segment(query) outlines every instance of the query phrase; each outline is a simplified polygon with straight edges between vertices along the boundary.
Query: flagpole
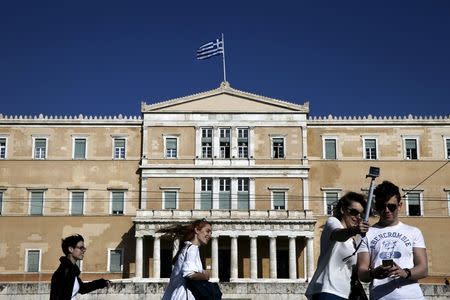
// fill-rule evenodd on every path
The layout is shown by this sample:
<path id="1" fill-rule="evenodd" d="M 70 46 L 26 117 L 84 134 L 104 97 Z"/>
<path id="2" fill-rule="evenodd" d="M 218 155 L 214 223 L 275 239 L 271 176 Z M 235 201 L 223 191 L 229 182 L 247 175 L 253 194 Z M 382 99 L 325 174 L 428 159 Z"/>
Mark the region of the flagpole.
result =
<path id="1" fill-rule="evenodd" d="M 224 37 L 223 33 L 222 33 L 223 55 L 223 68 L 224 82 L 227 82 L 226 78 L 226 74 L 225 59 L 225 44 Z"/>

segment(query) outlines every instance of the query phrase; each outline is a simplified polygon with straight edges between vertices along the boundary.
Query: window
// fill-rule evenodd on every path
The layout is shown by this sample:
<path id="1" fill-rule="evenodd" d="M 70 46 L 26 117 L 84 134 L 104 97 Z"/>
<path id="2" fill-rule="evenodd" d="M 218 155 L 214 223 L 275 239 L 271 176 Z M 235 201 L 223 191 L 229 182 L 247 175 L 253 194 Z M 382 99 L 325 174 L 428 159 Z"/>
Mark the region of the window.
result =
<path id="1" fill-rule="evenodd" d="M 212 178 L 202 178 L 201 181 L 201 189 L 200 208 L 203 210 L 208 210 L 212 209 Z"/>
<path id="2" fill-rule="evenodd" d="M 31 192 L 30 209 L 30 215 L 41 215 L 43 214 L 43 210 L 44 192 L 42 191 L 33 191 Z"/>
<path id="3" fill-rule="evenodd" d="M 409 216 L 421 216 L 422 214 L 421 207 L 421 203 L 420 199 L 421 199 L 421 193 L 411 192 L 406 194 L 407 214 Z"/>
<path id="4" fill-rule="evenodd" d="M 73 158 L 76 159 L 86 159 L 86 138 L 75 138 L 74 141 L 74 149 Z"/>
<path id="5" fill-rule="evenodd" d="M 116 215 L 123 215 L 124 213 L 124 194 L 126 194 L 122 191 L 115 191 L 111 192 L 111 201 L 112 199 L 111 208 L 111 214 Z"/>
<path id="6" fill-rule="evenodd" d="M 212 128 L 202 128 L 202 136 L 201 140 L 202 150 L 202 158 L 212 158 Z"/>
<path id="7" fill-rule="evenodd" d="M 447 192 L 447 196 L 448 208 L 448 214 L 450 217 L 450 192 Z"/>
<path id="8" fill-rule="evenodd" d="M 410 139 L 408 138 L 404 140 L 405 146 L 405 158 L 408 159 L 418 159 L 418 154 L 417 139 Z"/>
<path id="9" fill-rule="evenodd" d="M 0 191 L 0 215 L 2 215 L 3 211 L 3 193 L 4 195 L 3 191 Z"/>
<path id="10" fill-rule="evenodd" d="M 367 139 L 364 139 L 364 158 L 366 159 L 373 160 L 377 159 L 377 143 L 376 139 L 369 138 L 365 138 Z"/>
<path id="11" fill-rule="evenodd" d="M 336 143 L 336 139 L 329 138 L 325 138 L 324 141 L 324 159 L 328 159 L 333 160 L 337 159 Z"/>
<path id="12" fill-rule="evenodd" d="M 230 129 L 228 128 L 220 128 L 220 158 L 230 158 Z"/>
<path id="13" fill-rule="evenodd" d="M 284 144 L 284 138 L 273 138 L 272 140 L 273 158 L 278 159 L 284 158 L 285 157 Z"/>
<path id="14" fill-rule="evenodd" d="M 325 203 L 326 211 L 325 211 L 327 215 L 332 215 L 333 213 L 333 209 L 334 207 L 337 203 L 339 196 L 338 192 L 325 192 Z"/>
<path id="15" fill-rule="evenodd" d="M 177 138 L 167 137 L 165 140 L 165 145 L 166 151 L 165 149 L 166 158 L 177 158 Z"/>
<path id="16" fill-rule="evenodd" d="M 125 159 L 126 157 L 126 140 L 123 138 L 114 138 L 114 159 Z"/>
<path id="17" fill-rule="evenodd" d="M 238 157 L 241 158 L 248 158 L 248 128 L 238 128 Z"/>
<path id="18" fill-rule="evenodd" d="M 47 139 L 45 138 L 34 138 L 34 159 L 46 159 L 47 151 Z"/>
<path id="19" fill-rule="evenodd" d="M 163 197 L 164 209 L 176 209 L 177 207 L 177 191 L 164 191 L 163 193 Z"/>
<path id="20" fill-rule="evenodd" d="M 220 178 L 219 181 L 219 209 L 231 209 L 231 179 L 229 178 Z"/>
<path id="21" fill-rule="evenodd" d="M 450 138 L 446 138 L 445 141 L 445 146 L 446 150 L 445 148 L 446 157 L 444 158 L 449 159 L 450 159 Z"/>
<path id="22" fill-rule="evenodd" d="M 109 272 L 122 272 L 122 267 L 123 266 L 122 259 L 122 250 L 120 249 L 110 249 L 109 252 Z"/>
<path id="23" fill-rule="evenodd" d="M 0 137 L 0 159 L 6 159 L 7 155 L 7 143 L 6 138 L 2 137 Z"/>
<path id="24" fill-rule="evenodd" d="M 249 179 L 247 178 L 238 178 L 238 190 L 237 199 L 238 209 L 249 209 Z"/>
<path id="25" fill-rule="evenodd" d="M 272 194 L 273 209 L 277 210 L 281 210 L 286 209 L 286 193 L 283 191 L 273 191 Z"/>
<path id="26" fill-rule="evenodd" d="M 26 250 L 26 272 L 39 272 L 40 270 L 40 250 Z"/>
<path id="27" fill-rule="evenodd" d="M 83 215 L 84 207 L 84 192 L 80 191 L 73 191 L 72 193 L 71 191 L 70 214 L 73 215 Z"/>

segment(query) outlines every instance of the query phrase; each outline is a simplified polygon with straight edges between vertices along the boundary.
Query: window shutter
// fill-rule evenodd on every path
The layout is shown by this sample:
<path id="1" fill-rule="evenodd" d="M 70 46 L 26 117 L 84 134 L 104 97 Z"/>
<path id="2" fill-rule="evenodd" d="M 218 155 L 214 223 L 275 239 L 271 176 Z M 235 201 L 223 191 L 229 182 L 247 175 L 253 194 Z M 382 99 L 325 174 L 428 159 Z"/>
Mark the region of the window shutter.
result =
<path id="1" fill-rule="evenodd" d="M 327 159 L 336 159 L 336 141 L 334 140 L 326 140 L 325 143 L 325 152 L 326 150 L 325 157 Z"/>
<path id="2" fill-rule="evenodd" d="M 112 214 L 123 214 L 124 200 L 124 193 L 122 192 L 113 192 L 112 195 Z"/>
<path id="3" fill-rule="evenodd" d="M 39 251 L 37 250 L 32 250 L 28 251 L 27 263 L 28 263 L 27 267 L 27 271 L 30 272 L 39 272 Z"/>
<path id="4" fill-rule="evenodd" d="M 165 193 L 164 191 L 165 205 L 164 209 L 176 209 L 176 197 L 177 193 L 173 191 L 166 191 Z"/>
<path id="5" fill-rule="evenodd" d="M 42 215 L 43 205 L 43 192 L 32 192 L 31 195 L 31 203 L 30 214 L 33 215 Z"/>
<path id="6" fill-rule="evenodd" d="M 119 147 L 124 148 L 125 146 L 125 139 L 116 139 L 114 140 L 115 142 L 115 147 Z"/>
<path id="7" fill-rule="evenodd" d="M 416 140 L 412 139 L 408 139 L 406 140 L 405 141 L 406 149 L 415 149 L 416 147 Z"/>
<path id="8" fill-rule="evenodd" d="M 84 159 L 85 157 L 86 140 L 84 139 L 76 139 L 75 141 L 75 145 L 74 158 L 77 159 Z"/>
<path id="9" fill-rule="evenodd" d="M 84 196 L 84 192 L 72 192 L 72 207 L 71 214 L 74 215 L 82 215 L 83 213 Z"/>
<path id="10" fill-rule="evenodd" d="M 166 148 L 169 149 L 176 149 L 177 147 L 177 140 L 174 138 L 167 138 L 166 141 Z"/>
<path id="11" fill-rule="evenodd" d="M 376 143 L 374 139 L 367 139 L 365 140 L 366 144 L 366 148 L 374 148 L 376 147 Z"/>
<path id="12" fill-rule="evenodd" d="M 225 192 L 219 192 L 219 209 L 231 209 L 231 193 L 227 191 L 223 191 Z"/>
<path id="13" fill-rule="evenodd" d="M 274 208 L 277 207 L 285 207 L 285 193 L 283 192 L 273 192 L 273 202 Z"/>
<path id="14" fill-rule="evenodd" d="M 248 209 L 249 207 L 249 193 L 247 192 L 238 192 L 237 197 L 238 205 L 238 209 Z"/>
<path id="15" fill-rule="evenodd" d="M 122 254 L 120 250 L 111 250 L 110 253 L 110 272 L 121 272 L 121 258 Z"/>

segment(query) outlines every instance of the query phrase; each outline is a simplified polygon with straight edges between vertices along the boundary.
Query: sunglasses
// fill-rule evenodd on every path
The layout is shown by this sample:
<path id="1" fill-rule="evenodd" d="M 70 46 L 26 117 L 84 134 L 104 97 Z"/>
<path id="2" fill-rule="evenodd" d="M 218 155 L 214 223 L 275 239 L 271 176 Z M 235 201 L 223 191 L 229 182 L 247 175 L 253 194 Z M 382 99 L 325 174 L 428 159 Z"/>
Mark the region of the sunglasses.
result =
<path id="1" fill-rule="evenodd" d="M 380 211 L 384 211 L 386 207 L 387 207 L 390 212 L 393 212 L 397 210 L 398 206 L 397 204 L 390 203 L 388 204 L 384 204 L 378 207 L 379 212 Z"/>
<path id="2" fill-rule="evenodd" d="M 352 208 L 348 208 L 347 211 L 350 216 L 358 217 L 362 217 L 363 216 L 363 212 L 361 212 L 356 209 Z"/>
<path id="3" fill-rule="evenodd" d="M 87 248 L 83 246 L 77 247 L 79 246 L 75 247 L 76 248 L 81 250 L 82 251 L 86 251 L 87 249 Z"/>

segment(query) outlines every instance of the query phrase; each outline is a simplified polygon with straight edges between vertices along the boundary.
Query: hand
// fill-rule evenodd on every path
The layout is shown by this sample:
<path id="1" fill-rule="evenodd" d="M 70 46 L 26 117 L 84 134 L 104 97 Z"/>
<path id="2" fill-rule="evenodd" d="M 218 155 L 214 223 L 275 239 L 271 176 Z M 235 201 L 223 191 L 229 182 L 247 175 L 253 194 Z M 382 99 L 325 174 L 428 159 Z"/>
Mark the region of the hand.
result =
<path id="1" fill-rule="evenodd" d="M 360 220 L 359 225 L 358 223 L 357 227 L 359 231 L 359 234 L 368 232 L 368 231 L 370 227 L 369 223 L 363 220 Z"/>
<path id="2" fill-rule="evenodd" d="M 394 264 L 389 270 L 389 275 L 387 276 L 394 278 L 405 278 L 409 275 L 408 274 L 404 269 L 399 266 L 394 262 Z"/>
<path id="3" fill-rule="evenodd" d="M 207 270 L 203 270 L 202 274 L 204 275 L 206 280 L 209 280 L 210 278 L 210 272 Z"/>
<path id="4" fill-rule="evenodd" d="M 391 266 L 384 267 L 381 265 L 371 270 L 372 277 L 376 279 L 383 279 L 388 277 L 389 276 L 390 276 L 389 272 L 391 271 L 389 270 L 395 267 L 389 267 Z"/>

